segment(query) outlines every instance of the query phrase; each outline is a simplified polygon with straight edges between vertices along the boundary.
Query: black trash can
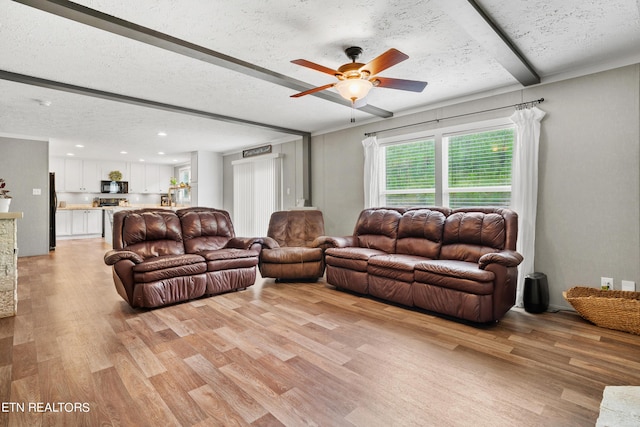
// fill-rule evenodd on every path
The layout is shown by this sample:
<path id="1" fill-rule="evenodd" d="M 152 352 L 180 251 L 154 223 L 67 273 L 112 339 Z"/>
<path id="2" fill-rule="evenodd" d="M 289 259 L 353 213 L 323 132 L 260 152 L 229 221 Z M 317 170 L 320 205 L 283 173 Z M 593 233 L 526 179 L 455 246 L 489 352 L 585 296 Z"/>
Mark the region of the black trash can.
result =
<path id="1" fill-rule="evenodd" d="M 547 277 L 544 273 L 535 272 L 530 274 L 525 277 L 523 301 L 525 310 L 530 313 L 540 313 L 544 312 L 548 309 L 549 301 L 549 293 Z"/>

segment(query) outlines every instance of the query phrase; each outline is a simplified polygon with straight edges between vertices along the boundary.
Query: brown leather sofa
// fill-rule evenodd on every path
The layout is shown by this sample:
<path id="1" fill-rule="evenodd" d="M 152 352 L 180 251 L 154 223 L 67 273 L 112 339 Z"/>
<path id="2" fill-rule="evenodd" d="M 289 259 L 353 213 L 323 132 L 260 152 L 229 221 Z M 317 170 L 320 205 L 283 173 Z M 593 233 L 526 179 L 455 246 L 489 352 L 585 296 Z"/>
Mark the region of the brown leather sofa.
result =
<path id="1" fill-rule="evenodd" d="M 115 213 L 113 219 L 113 250 L 108 251 L 104 257 L 105 264 L 113 266 L 113 277 L 117 291 L 131 307 L 157 307 L 224 292 L 245 288 L 254 284 L 262 239 L 250 238 L 237 238 L 228 212 L 210 208 L 188 208 L 175 211 L 159 209 L 123 210 Z"/>
<path id="2" fill-rule="evenodd" d="M 285 280 L 309 280 L 313 281 L 323 276 L 325 267 L 323 249 L 317 245 L 316 239 L 324 234 L 324 221 L 322 212 L 318 210 L 291 210 L 274 212 L 270 219 L 267 235 L 263 240 L 263 248 L 260 255 L 259 269 L 262 277 L 274 278 Z"/>
<path id="3" fill-rule="evenodd" d="M 451 210 L 447 208 L 374 208 L 361 211 L 352 236 L 338 238 L 326 236 L 319 240 L 329 247 L 325 252 L 327 282 L 336 287 L 374 296 L 385 300 L 479 323 L 498 321 L 515 303 L 517 268 L 523 257 L 515 251 L 517 235 L 517 214 L 509 209 L 487 208 Z"/>

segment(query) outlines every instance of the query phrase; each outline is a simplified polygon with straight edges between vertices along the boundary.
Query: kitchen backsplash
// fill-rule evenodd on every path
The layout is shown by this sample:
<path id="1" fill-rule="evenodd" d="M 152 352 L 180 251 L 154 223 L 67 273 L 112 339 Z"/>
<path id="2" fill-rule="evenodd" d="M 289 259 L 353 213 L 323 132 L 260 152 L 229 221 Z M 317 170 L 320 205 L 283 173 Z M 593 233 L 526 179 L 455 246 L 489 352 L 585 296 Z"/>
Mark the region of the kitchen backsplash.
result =
<path id="1" fill-rule="evenodd" d="M 96 193 L 73 193 L 57 192 L 58 203 L 63 201 L 67 203 L 67 205 L 91 205 L 95 197 L 98 198 L 110 197 L 127 199 L 131 205 L 156 205 L 160 206 L 161 202 L 161 194 L 117 194 L 113 195 Z"/>

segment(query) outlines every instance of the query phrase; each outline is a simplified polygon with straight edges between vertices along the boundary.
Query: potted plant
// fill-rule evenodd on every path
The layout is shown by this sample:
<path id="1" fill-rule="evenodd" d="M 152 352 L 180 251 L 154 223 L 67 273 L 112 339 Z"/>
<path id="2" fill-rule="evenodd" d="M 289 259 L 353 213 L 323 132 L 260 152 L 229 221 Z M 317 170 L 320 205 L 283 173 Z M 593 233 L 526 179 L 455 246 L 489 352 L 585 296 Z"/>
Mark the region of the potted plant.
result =
<path id="1" fill-rule="evenodd" d="M 12 196 L 11 197 L 8 193 L 11 191 L 5 189 L 6 185 L 5 179 L 1 178 L 0 179 L 0 212 L 8 212 Z"/>
<path id="2" fill-rule="evenodd" d="M 122 180 L 122 174 L 120 171 L 116 170 L 109 172 L 109 179 L 112 181 L 118 181 Z"/>

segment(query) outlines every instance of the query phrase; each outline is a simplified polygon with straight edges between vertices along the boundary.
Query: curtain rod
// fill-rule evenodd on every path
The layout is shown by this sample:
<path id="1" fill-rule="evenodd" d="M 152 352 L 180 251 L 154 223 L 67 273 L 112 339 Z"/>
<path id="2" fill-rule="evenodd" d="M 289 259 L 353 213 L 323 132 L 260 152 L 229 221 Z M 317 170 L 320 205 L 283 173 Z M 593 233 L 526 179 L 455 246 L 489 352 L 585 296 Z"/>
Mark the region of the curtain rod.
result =
<path id="1" fill-rule="evenodd" d="M 374 132 L 364 133 L 367 137 L 376 135 L 378 133 L 401 129 L 403 128 L 436 122 L 440 122 L 441 120 L 445 120 L 467 116 L 509 108 L 514 107 L 518 110 L 530 108 L 545 101 L 544 97 L 539 99 L 516 104 L 499 107 L 468 113 L 436 119 L 420 122 L 412 124 L 389 128 Z"/>

